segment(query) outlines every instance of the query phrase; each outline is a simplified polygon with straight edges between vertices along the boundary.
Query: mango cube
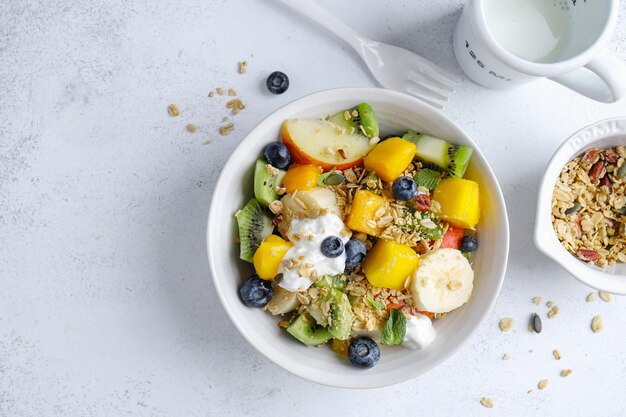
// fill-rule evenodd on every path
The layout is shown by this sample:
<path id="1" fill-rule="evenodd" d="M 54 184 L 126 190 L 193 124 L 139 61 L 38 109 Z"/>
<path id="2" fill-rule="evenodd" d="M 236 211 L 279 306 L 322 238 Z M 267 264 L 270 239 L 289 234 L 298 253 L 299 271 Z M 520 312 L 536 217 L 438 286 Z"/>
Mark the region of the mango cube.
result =
<path id="1" fill-rule="evenodd" d="M 362 269 L 371 285 L 377 287 L 382 287 L 397 290 L 402 290 L 405 286 L 405 282 L 418 266 L 419 262 L 419 258 L 415 251 L 410 247 L 391 240 L 380 239 L 373 247 L 367 255 L 362 264 Z"/>
<path id="2" fill-rule="evenodd" d="M 297 190 L 303 191 L 310 190 L 317 186 L 318 177 L 322 174 L 322 168 L 315 165 L 300 165 L 291 167 L 284 176 L 282 185 L 285 187 L 287 193 L 292 194 Z"/>
<path id="3" fill-rule="evenodd" d="M 473 229 L 479 221 L 480 217 L 480 204 L 479 187 L 476 182 L 469 180 L 457 178 L 450 178 L 442 181 L 435 189 L 433 195 L 433 200 L 437 201 L 441 206 L 441 217 L 456 227 Z"/>
<path id="4" fill-rule="evenodd" d="M 352 202 L 350 212 L 346 220 L 346 225 L 349 229 L 375 236 L 381 236 L 383 229 L 377 226 L 374 213 L 387 204 L 387 200 L 383 197 L 366 190 L 361 189 L 356 192 Z"/>
<path id="5" fill-rule="evenodd" d="M 278 273 L 280 263 L 286 253 L 293 245 L 290 243 L 275 235 L 269 235 L 261 244 L 254 254 L 253 259 L 253 263 L 256 273 L 261 279 L 268 280 L 273 280 Z"/>
<path id="6" fill-rule="evenodd" d="M 402 172 L 407 168 L 415 156 L 416 152 L 416 144 L 397 137 L 388 139 L 376 145 L 364 159 L 364 165 L 366 169 L 375 171 L 377 176 L 385 181 L 390 182 L 401 176 Z"/>

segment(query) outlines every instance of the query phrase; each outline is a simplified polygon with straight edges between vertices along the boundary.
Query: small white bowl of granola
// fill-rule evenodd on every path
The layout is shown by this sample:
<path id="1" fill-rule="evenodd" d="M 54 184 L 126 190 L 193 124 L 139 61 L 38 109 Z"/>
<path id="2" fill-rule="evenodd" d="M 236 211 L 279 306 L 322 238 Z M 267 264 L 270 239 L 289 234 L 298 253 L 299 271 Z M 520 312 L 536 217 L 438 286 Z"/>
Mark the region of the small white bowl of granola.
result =
<path id="1" fill-rule="evenodd" d="M 534 240 L 538 249 L 558 263 L 577 279 L 593 288 L 615 294 L 626 294 L 626 118 L 615 118 L 601 121 L 580 130 L 564 142 L 554 154 L 548 165 L 539 191 Z"/>

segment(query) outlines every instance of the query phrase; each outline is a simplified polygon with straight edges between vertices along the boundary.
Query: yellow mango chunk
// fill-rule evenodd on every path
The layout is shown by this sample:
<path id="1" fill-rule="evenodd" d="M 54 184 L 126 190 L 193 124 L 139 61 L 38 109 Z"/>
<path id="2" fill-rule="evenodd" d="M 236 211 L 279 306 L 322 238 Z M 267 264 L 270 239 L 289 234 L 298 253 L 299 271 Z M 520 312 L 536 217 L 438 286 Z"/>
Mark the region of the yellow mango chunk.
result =
<path id="1" fill-rule="evenodd" d="M 297 190 L 304 191 L 309 190 L 317 186 L 317 182 L 319 177 L 322 172 L 322 168 L 315 165 L 300 165 L 289 168 L 283 179 L 283 187 L 285 187 L 287 193 L 291 194 Z"/>
<path id="2" fill-rule="evenodd" d="M 385 181 L 390 182 L 401 176 L 402 172 L 407 168 L 415 156 L 416 152 L 416 144 L 397 137 L 388 139 L 376 145 L 364 159 L 364 165 L 366 169 L 375 171 L 377 176 Z"/>
<path id="3" fill-rule="evenodd" d="M 405 282 L 418 266 L 419 262 L 419 258 L 415 251 L 408 246 L 390 240 L 380 239 L 373 247 L 367 255 L 362 264 L 362 268 L 368 280 L 372 286 L 388 288 L 396 290 L 402 290 L 405 286 Z"/>
<path id="4" fill-rule="evenodd" d="M 380 236 L 383 229 L 376 225 L 375 215 L 376 211 L 387 204 L 387 200 L 383 197 L 366 190 L 361 189 L 356 192 L 352 202 L 350 212 L 346 220 L 346 226 L 351 230 L 368 234 L 374 236 Z"/>
<path id="5" fill-rule="evenodd" d="M 261 244 L 253 256 L 253 265 L 258 276 L 263 279 L 272 281 L 278 273 L 280 263 L 286 253 L 293 245 L 289 242 L 275 235 L 269 235 Z"/>
<path id="6" fill-rule="evenodd" d="M 480 217 L 480 206 L 479 187 L 476 182 L 469 180 L 457 178 L 450 178 L 442 181 L 435 189 L 433 193 L 433 200 L 437 201 L 441 206 L 441 217 L 453 225 L 458 227 L 473 229 L 479 221 Z"/>

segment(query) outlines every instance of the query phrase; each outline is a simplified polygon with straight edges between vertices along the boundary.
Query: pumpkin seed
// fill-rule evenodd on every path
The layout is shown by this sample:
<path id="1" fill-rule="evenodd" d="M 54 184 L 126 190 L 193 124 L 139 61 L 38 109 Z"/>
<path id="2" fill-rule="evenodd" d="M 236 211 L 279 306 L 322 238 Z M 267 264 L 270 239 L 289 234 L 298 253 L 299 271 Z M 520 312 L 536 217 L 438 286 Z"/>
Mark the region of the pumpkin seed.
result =
<path id="1" fill-rule="evenodd" d="M 578 201 L 574 203 L 574 205 L 566 210 L 565 211 L 565 215 L 569 216 L 570 215 L 576 214 L 581 207 L 581 205 Z"/>
<path id="2" fill-rule="evenodd" d="M 537 313 L 533 313 L 531 316 L 531 329 L 537 333 L 541 333 L 542 329 L 542 322 L 540 317 Z"/>
<path id="3" fill-rule="evenodd" d="M 624 162 L 618 170 L 618 174 L 617 172 L 619 178 L 622 179 L 626 177 L 626 162 Z"/>
<path id="4" fill-rule="evenodd" d="M 324 182 L 327 186 L 328 185 L 334 186 L 342 184 L 345 180 L 345 177 L 341 174 L 333 173 L 326 178 Z"/>

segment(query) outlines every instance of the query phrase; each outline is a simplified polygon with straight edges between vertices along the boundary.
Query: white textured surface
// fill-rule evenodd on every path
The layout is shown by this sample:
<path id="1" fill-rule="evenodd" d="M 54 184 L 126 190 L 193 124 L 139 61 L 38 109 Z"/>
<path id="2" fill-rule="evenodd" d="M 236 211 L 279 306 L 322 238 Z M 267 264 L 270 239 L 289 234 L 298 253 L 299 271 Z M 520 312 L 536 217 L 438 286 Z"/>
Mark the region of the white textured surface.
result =
<path id="1" fill-rule="evenodd" d="M 289 375 L 254 351 L 231 326 L 213 291 L 206 260 L 204 239 L 206 212 L 219 169 L 243 135 L 272 110 L 304 94 L 331 87 L 373 85 L 354 55 L 330 36 L 268 0 L 212 1 L 80 0 L 59 2 L 15 0 L 0 2 L 0 310 L 0 416 L 235 416 L 400 415 L 410 409 L 412 415 L 621 415 L 626 408 L 626 364 L 625 355 L 626 308 L 623 301 L 584 303 L 588 290 L 539 253 L 532 245 L 535 193 L 544 166 L 560 141 L 587 123 L 626 113 L 626 103 L 603 105 L 588 101 L 546 81 L 505 92 L 485 90 L 466 81 L 445 111 L 480 143 L 503 187 L 511 221 L 511 255 L 507 279 L 495 309 L 468 345 L 449 361 L 421 378 L 382 390 L 352 391 L 321 387 Z M 321 2 L 366 35 L 412 49 L 459 74 L 449 42 L 462 1 L 345 1 L 340 4 L 328 0 Z M 226 138 L 216 135 L 226 99 L 205 97 L 210 89 L 221 85 L 235 87 L 249 107 L 236 117 L 236 131 Z M 264 93 L 263 79 L 275 68 L 290 74 L 292 87 L 279 98 Z M 626 7 L 623 3 L 618 29 L 609 48 L 626 60 Z M 530 303 L 535 294 L 556 301 L 562 312 L 553 320 L 545 318 L 546 309 Z M 526 318 L 535 310 L 544 316 L 544 332 L 537 336 L 526 331 Z M 588 329 L 592 315 L 603 315 L 606 330 L 595 335 Z M 503 315 L 516 319 L 515 329 L 503 335 L 496 326 Z M 183 115 L 171 119 L 164 110 L 171 101 L 179 104 Z M 477 403 L 481 396 L 490 396 L 498 408 L 488 411 Z M 248 75 L 236 74 L 236 61 L 250 60 Z M 199 132 L 192 135 L 183 130 L 187 122 L 198 124 Z M 548 377 L 550 386 L 539 393 L 536 382 Z M 550 351 L 560 348 L 564 359 L 555 362 Z M 558 377 L 562 368 L 574 369 L 569 378 Z M 505 351 L 513 357 L 508 362 L 500 359 Z"/>

